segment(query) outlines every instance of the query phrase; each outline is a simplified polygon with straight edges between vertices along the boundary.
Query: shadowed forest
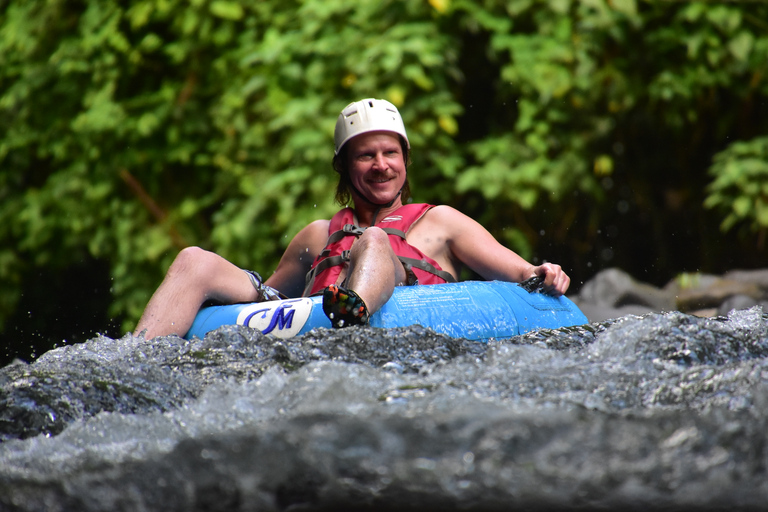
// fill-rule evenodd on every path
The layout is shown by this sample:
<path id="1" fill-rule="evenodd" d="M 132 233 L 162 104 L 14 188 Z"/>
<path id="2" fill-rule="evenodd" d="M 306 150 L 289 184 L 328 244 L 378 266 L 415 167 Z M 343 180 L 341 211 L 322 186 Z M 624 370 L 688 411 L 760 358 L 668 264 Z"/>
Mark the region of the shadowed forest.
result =
<path id="1" fill-rule="evenodd" d="M 264 0 L 240 3 L 226 0 L 0 0 L 0 364 L 18 357 L 28 361 L 57 344 L 79 342 L 101 333 L 118 338 L 131 329 L 179 249 L 192 244 L 215 251 L 238 265 L 269 275 L 292 236 L 308 222 L 334 214 L 333 128 L 337 114 L 348 102 L 367 97 L 384 98 L 399 106 L 414 150 L 409 175 L 414 201 L 452 205 L 485 225 L 499 240 L 532 262 L 555 261 L 570 273 L 573 292 L 602 268 L 619 267 L 642 281 L 661 286 L 684 272 L 721 273 L 729 269 L 766 267 L 768 249 L 768 4 L 757 2 L 652 2 L 631 0 L 473 1 Z"/>

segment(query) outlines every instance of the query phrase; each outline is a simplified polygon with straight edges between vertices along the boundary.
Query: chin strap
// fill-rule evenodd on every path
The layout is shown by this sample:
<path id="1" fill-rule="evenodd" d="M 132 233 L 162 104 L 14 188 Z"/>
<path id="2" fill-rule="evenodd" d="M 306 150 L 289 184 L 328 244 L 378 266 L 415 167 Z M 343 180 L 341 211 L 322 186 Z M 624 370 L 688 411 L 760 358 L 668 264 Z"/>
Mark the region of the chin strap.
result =
<path id="1" fill-rule="evenodd" d="M 377 207 L 375 211 L 372 219 L 371 226 L 375 225 L 376 221 L 379 211 L 383 208 L 387 208 L 393 205 L 396 199 L 401 196 L 402 188 L 392 200 L 386 203 L 375 203 L 366 197 L 351 183 L 349 185 L 351 186 L 358 196 L 368 203 L 372 205 Z"/>

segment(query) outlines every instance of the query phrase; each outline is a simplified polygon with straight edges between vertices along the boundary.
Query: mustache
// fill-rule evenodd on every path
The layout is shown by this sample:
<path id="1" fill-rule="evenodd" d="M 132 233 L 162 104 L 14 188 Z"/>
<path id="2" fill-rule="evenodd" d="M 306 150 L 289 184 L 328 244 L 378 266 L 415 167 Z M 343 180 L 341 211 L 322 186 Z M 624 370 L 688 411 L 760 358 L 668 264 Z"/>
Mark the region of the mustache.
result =
<path id="1" fill-rule="evenodd" d="M 365 178 L 370 180 L 383 179 L 391 179 L 395 177 L 395 174 L 384 171 L 376 171 L 371 173 Z"/>

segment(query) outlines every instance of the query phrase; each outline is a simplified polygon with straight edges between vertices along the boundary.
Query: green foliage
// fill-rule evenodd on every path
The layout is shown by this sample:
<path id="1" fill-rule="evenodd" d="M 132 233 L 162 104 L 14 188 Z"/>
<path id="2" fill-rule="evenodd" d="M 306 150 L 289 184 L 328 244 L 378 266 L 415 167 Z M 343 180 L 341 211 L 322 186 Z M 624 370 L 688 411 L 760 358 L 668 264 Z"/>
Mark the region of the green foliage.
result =
<path id="1" fill-rule="evenodd" d="M 745 223 L 755 232 L 765 231 L 768 227 L 768 137 L 759 137 L 752 140 L 734 143 L 714 157 L 714 162 L 710 169 L 710 173 L 715 178 L 708 188 L 709 194 L 704 204 L 707 208 L 716 208 L 725 215 L 720 227 L 724 231 L 728 231 L 738 224 Z"/>
<path id="2" fill-rule="evenodd" d="M 411 176 L 415 200 L 449 203 L 474 216 L 524 257 L 544 257 L 542 230 L 578 264 L 600 240 L 599 227 L 614 222 L 618 190 L 630 190 L 626 200 L 654 220 L 659 208 L 645 202 L 643 185 L 691 175 L 692 155 L 723 150 L 712 168 L 715 173 L 747 176 L 759 155 L 755 133 L 765 133 L 765 118 L 743 116 L 768 95 L 764 74 L 768 53 L 768 7 L 761 4 L 691 2 L 476 0 L 431 0 L 427 2 L 320 0 L 84 0 L 31 0 L 0 5 L 0 329 L 19 297 L 23 270 L 43 266 L 63 269 L 89 257 L 110 261 L 113 282 L 111 314 L 124 317 L 129 330 L 179 248 L 195 244 L 215 251 L 239 265 L 269 274 L 291 237 L 310 220 L 330 217 L 335 176 L 330 166 L 334 117 L 350 100 L 381 96 L 401 107 L 415 153 Z M 729 196 L 758 197 L 725 181 L 712 187 L 709 205 L 724 205 Z M 658 159 L 647 160 L 651 137 L 658 135 L 676 144 L 660 149 Z M 756 206 L 752 217 L 726 211 L 726 226 L 744 218 L 765 226 Z M 745 153 L 729 143 L 738 139 L 753 139 Z"/>

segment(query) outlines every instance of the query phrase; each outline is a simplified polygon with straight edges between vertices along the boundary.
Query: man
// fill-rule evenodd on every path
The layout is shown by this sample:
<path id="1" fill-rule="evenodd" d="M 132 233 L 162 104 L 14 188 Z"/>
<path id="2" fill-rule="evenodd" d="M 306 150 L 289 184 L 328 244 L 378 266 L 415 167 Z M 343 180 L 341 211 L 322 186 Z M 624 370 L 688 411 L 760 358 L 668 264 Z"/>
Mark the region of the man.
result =
<path id="1" fill-rule="evenodd" d="M 400 114 L 394 105 L 384 100 L 367 99 L 347 105 L 336 122 L 334 167 L 341 176 L 335 197 L 342 204 L 352 200 L 355 209 L 345 208 L 330 220 L 314 221 L 299 232 L 286 249 L 274 273 L 262 284 L 257 274 L 243 270 L 214 253 L 193 247 L 182 250 L 172 264 L 165 278 L 149 302 L 134 333 L 148 338 L 175 333 L 183 336 L 189 329 L 201 305 L 208 300 L 231 304 L 273 299 L 280 293 L 292 297 L 323 292 L 323 308 L 335 327 L 363 324 L 391 297 L 395 286 L 454 281 L 464 265 L 486 279 L 519 282 L 536 275 L 543 277 L 544 290 L 554 295 L 563 295 L 569 287 L 570 279 L 559 265 L 548 263 L 536 267 L 496 241 L 488 231 L 472 219 L 448 206 L 402 205 L 409 193 L 407 174 L 410 146 Z"/>

